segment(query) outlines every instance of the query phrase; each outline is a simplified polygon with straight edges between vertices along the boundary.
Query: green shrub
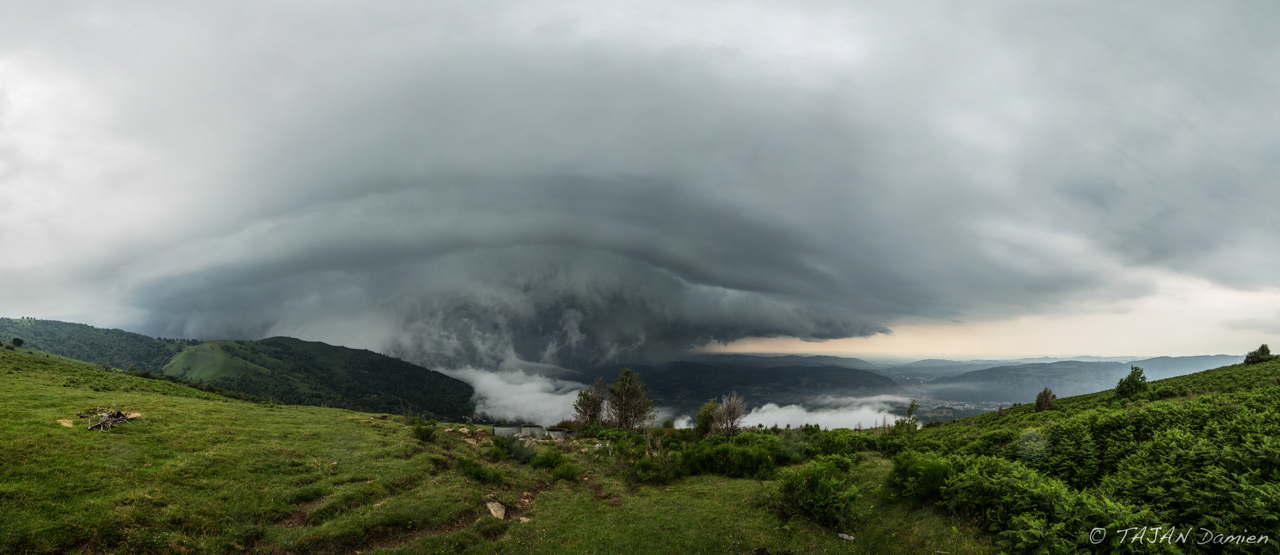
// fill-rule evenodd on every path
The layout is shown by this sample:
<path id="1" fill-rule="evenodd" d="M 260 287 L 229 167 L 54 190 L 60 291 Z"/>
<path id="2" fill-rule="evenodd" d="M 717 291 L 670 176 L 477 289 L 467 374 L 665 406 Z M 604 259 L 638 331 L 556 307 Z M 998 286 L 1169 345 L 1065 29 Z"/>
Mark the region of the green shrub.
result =
<path id="1" fill-rule="evenodd" d="M 485 451 L 484 457 L 491 462 L 496 463 L 502 462 L 508 458 L 508 452 L 500 446 L 494 445 Z"/>
<path id="2" fill-rule="evenodd" d="M 475 480 L 483 484 L 502 484 L 506 481 L 505 476 L 500 469 L 489 467 L 480 462 L 470 458 L 463 457 L 458 459 L 455 464 L 455 468 L 462 474 Z"/>
<path id="3" fill-rule="evenodd" d="M 941 500 L 946 480 L 952 472 L 951 464 L 944 458 L 937 455 L 912 452 L 898 454 L 893 460 L 893 467 L 887 478 L 888 484 L 903 496 L 920 501 Z"/>
<path id="4" fill-rule="evenodd" d="M 541 469 L 553 469 L 563 462 L 563 454 L 557 450 L 552 448 L 543 449 L 530 461 L 529 465 L 534 468 Z"/>
<path id="5" fill-rule="evenodd" d="M 1271 354 L 1268 345 L 1262 344 L 1259 349 L 1247 353 L 1243 364 L 1250 365 L 1265 362 L 1276 358 L 1277 357 Z"/>
<path id="6" fill-rule="evenodd" d="M 1227 425 L 1213 423 L 1198 433 L 1175 429 L 1159 433 L 1150 441 L 1144 442 L 1119 467 L 1115 473 L 1103 479 L 1098 488 L 1100 493 L 1112 499 L 1152 508 L 1160 520 L 1184 523 L 1189 526 L 1223 530 L 1280 530 L 1280 429 L 1280 423 L 1273 412 L 1268 415 L 1245 410 Z"/>
<path id="7" fill-rule="evenodd" d="M 581 429 L 577 430 L 575 436 L 581 439 L 593 439 L 600 438 L 608 429 L 599 423 L 597 422 L 584 427 Z"/>
<path id="8" fill-rule="evenodd" d="M 491 540 L 500 537 L 505 534 L 508 529 L 512 524 L 508 521 L 502 520 L 490 515 L 486 515 L 479 518 L 472 527 L 472 530 L 481 536 Z"/>
<path id="9" fill-rule="evenodd" d="M 521 464 L 528 464 L 537 455 L 536 448 L 525 444 L 519 439 L 508 437 L 494 437 L 490 439 L 493 446 L 486 453 L 487 457 L 494 462 L 499 462 L 509 458 Z"/>
<path id="10" fill-rule="evenodd" d="M 581 470 L 575 465 L 569 462 L 562 462 L 552 470 L 552 481 L 561 480 L 572 482 L 576 481 L 581 472 Z"/>
<path id="11" fill-rule="evenodd" d="M 826 455 L 817 457 L 803 468 L 782 470 L 780 474 L 779 489 L 775 502 L 776 509 L 783 518 L 803 517 L 823 526 L 840 530 L 847 529 L 856 524 L 859 518 L 853 507 L 861 494 L 849 475 L 855 463 L 844 455 Z"/>
<path id="12" fill-rule="evenodd" d="M 731 477 L 747 477 L 768 478 L 779 465 L 772 450 L 762 445 L 737 445 L 726 442 L 717 444 L 710 440 L 703 440 L 684 453 L 684 467 L 687 474 L 716 474 Z"/>
<path id="13" fill-rule="evenodd" d="M 421 425 L 415 425 L 412 429 L 412 434 L 414 438 L 424 443 L 431 442 L 434 438 L 436 430 L 435 428 Z"/>
<path id="14" fill-rule="evenodd" d="M 1012 429 L 1003 428 L 985 432 L 965 445 L 959 452 L 963 454 L 984 455 L 995 455 L 1002 452 L 1011 444 L 1016 444 L 1019 435 Z M 917 442 L 914 450 L 923 451 L 931 450 L 923 447 L 924 442 Z M 942 449 L 931 449 L 937 451 Z"/>
<path id="15" fill-rule="evenodd" d="M 1131 366 L 1131 371 L 1127 376 L 1119 381 L 1115 389 L 1116 396 L 1122 399 L 1132 399 L 1147 394 L 1149 387 L 1142 368 L 1135 366 Z"/>
<path id="16" fill-rule="evenodd" d="M 810 449 L 815 453 L 824 455 L 845 454 L 871 450 L 879 450 L 875 436 L 870 434 L 846 429 L 840 429 L 828 431 L 822 431 L 816 426 L 806 426 L 802 430 L 809 437 Z"/>
<path id="17" fill-rule="evenodd" d="M 1062 482 L 1042 475 L 1020 463 L 987 456 L 952 458 L 953 474 L 947 481 L 943 505 L 956 514 L 980 519 L 999 532 L 1001 547 L 1013 553 L 1070 553 L 1131 548 L 1158 553 L 1168 545 L 1121 545 L 1119 535 L 1108 536 L 1106 545 L 1094 546 L 1088 539 L 1089 532 L 1095 528 L 1114 530 L 1142 527 L 1159 520 L 1147 509 L 1140 510 L 1087 492 L 1074 492 Z"/>
<path id="18" fill-rule="evenodd" d="M 1030 463 L 1034 463 L 1043 457 L 1048 452 L 1048 440 L 1035 428 L 1029 428 L 1022 431 L 1017 440 L 1014 449 L 1019 459 Z"/>
<path id="19" fill-rule="evenodd" d="M 1043 464 L 1038 466 L 1054 477 L 1077 489 L 1088 487 L 1096 482 L 1099 462 L 1092 435 L 1092 429 L 1087 414 L 1054 423 L 1049 430 L 1048 451 Z"/>

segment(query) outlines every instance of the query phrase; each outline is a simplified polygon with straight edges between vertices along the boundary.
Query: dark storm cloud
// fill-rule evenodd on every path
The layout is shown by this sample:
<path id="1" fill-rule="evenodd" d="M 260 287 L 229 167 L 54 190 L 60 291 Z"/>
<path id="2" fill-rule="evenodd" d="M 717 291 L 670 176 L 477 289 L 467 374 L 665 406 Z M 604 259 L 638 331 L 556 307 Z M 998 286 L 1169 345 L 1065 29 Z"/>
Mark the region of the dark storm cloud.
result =
<path id="1" fill-rule="evenodd" d="M 10 19 L 5 53 L 74 77 L 111 109 L 110 131 L 155 154 L 156 193 L 173 200 L 131 216 L 164 221 L 125 238 L 80 269 L 140 312 L 137 325 L 163 335 L 254 337 L 288 333 L 389 350 L 418 362 L 493 367 L 512 359 L 573 366 L 623 358 L 659 357 L 687 347 L 748 337 L 792 336 L 814 341 L 883 333 L 903 318 L 997 318 L 1042 312 L 1076 300 L 1129 298 L 1152 290 L 1132 267 L 1168 268 L 1246 287 L 1273 284 L 1278 225 L 1268 209 L 1280 199 L 1274 10 L 1166 3 L 1041 5 L 993 2 L 859 8 L 823 3 L 595 4 L 591 3 L 306 5 L 264 3 L 142 8 L 91 6 Z"/>

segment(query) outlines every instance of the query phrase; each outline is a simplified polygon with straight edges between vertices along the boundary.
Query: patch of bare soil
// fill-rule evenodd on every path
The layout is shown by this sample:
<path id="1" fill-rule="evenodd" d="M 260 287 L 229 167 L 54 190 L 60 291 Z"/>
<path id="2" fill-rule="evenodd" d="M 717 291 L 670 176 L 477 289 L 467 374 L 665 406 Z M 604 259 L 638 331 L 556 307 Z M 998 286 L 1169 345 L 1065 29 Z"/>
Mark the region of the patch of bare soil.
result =
<path id="1" fill-rule="evenodd" d="M 311 525 L 309 514 L 311 511 L 323 504 L 324 498 L 319 498 L 299 505 L 299 510 L 276 522 L 274 525 L 289 528 L 309 526 Z"/>
<path id="2" fill-rule="evenodd" d="M 596 499 L 603 501 L 607 501 L 610 506 L 615 508 L 619 508 L 623 506 L 623 502 L 621 498 L 613 494 L 605 492 L 602 486 L 597 483 L 592 479 L 588 478 L 586 481 L 586 486 L 591 489 Z"/>

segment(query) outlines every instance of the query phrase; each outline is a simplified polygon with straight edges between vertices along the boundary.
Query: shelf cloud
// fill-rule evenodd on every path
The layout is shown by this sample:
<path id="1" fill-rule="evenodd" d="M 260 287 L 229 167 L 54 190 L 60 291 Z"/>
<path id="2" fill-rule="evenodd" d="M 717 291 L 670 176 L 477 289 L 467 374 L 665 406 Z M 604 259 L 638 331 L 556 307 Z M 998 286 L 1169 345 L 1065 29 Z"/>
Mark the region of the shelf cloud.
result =
<path id="1" fill-rule="evenodd" d="M 5 258 L 0 288 L 32 294 L 5 298 L 6 311 L 77 319 L 165 336 L 254 338 L 287 334 L 374 349 L 439 367 L 496 369 L 515 360 L 571 369 L 607 362 L 663 359 L 690 348 L 754 337 L 795 337 L 809 342 L 889 333 L 899 321 L 997 320 L 1152 294 L 1151 267 L 1237 289 L 1274 288 L 1280 241 L 1280 142 L 1278 9 L 1259 5 L 1086 2 L 1049 8 L 1014 2 L 853 5 L 824 2 L 520 2 L 390 2 L 377 5 L 269 2 L 169 5 L 36 3 L 6 10 L 0 41 L 0 238 L 24 254 Z"/>

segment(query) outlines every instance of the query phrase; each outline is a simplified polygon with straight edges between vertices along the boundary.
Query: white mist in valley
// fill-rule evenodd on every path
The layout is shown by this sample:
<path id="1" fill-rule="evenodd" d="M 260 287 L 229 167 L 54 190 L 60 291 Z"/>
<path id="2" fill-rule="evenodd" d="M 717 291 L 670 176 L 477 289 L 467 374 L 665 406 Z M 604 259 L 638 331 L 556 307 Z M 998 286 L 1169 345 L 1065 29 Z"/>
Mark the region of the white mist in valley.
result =
<path id="1" fill-rule="evenodd" d="M 796 427 L 811 423 L 826 428 L 868 428 L 889 423 L 900 417 L 891 413 L 892 404 L 907 404 L 909 399 L 893 396 L 859 397 L 843 397 L 823 396 L 815 399 L 807 406 L 795 404 L 780 406 L 774 403 L 768 403 L 752 408 L 744 419 L 744 425 L 751 426 L 761 425 L 768 427 L 775 425 L 782 427 Z"/>
<path id="2" fill-rule="evenodd" d="M 497 420 L 524 421 L 547 425 L 552 425 L 573 416 L 573 405 L 579 391 L 587 387 L 583 384 L 567 380 L 562 380 L 519 370 L 485 370 L 469 367 L 451 370 L 440 370 L 445 374 L 468 383 L 475 389 L 477 405 L 476 412 Z"/>
<path id="3" fill-rule="evenodd" d="M 550 377 L 520 369 L 487 370 L 469 367 L 441 371 L 472 386 L 476 391 L 477 412 L 495 420 L 524 421 L 551 425 L 573 417 L 573 404 L 579 392 L 588 386 L 579 382 Z M 894 404 L 907 404 L 910 399 L 894 396 L 854 397 L 819 396 L 804 404 L 779 405 L 775 403 L 754 404 L 748 399 L 750 409 L 743 422 L 744 426 L 762 426 L 796 427 L 811 423 L 826 428 L 870 428 L 900 418 L 891 412 Z M 672 418 L 677 428 L 688 428 L 694 425 L 694 415 L 676 413 L 671 407 L 658 406 L 657 424 Z"/>

